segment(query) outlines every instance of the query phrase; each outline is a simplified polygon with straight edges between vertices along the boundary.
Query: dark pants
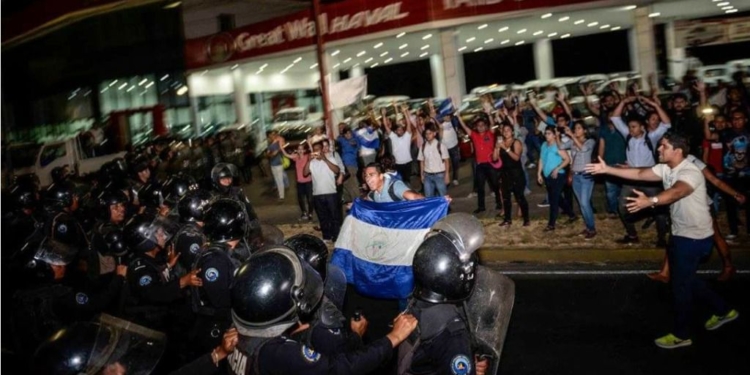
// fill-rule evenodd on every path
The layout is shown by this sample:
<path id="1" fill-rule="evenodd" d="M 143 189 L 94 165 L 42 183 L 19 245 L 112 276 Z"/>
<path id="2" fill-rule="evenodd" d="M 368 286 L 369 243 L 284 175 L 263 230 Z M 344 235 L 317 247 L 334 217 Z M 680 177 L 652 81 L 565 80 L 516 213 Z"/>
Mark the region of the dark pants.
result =
<path id="1" fill-rule="evenodd" d="M 658 195 L 664 189 L 655 185 L 642 186 L 624 185 L 621 194 L 619 214 L 625 228 L 628 236 L 633 237 L 637 237 L 637 232 L 635 227 L 635 223 L 642 219 L 651 216 L 655 217 L 658 240 L 666 240 L 668 220 L 668 206 L 661 206 L 651 209 L 644 210 L 634 213 L 629 213 L 625 206 L 628 202 L 625 197 L 636 195 L 632 192 L 635 189 L 643 192 L 646 196 L 651 197 Z"/>
<path id="2" fill-rule="evenodd" d="M 312 185 L 312 181 L 303 183 L 297 182 L 297 198 L 299 206 L 301 210 L 302 214 L 308 214 L 312 215 L 313 206 Z"/>
<path id="3" fill-rule="evenodd" d="M 342 217 L 340 203 L 337 192 L 332 194 L 314 195 L 313 197 L 313 201 L 318 218 L 322 234 L 324 240 L 335 240 L 338 236 L 342 222 Z"/>
<path id="4" fill-rule="evenodd" d="M 693 299 L 706 303 L 709 307 L 711 313 L 720 316 L 725 316 L 730 310 L 725 301 L 713 291 L 709 289 L 704 280 L 695 275 L 701 260 L 709 256 L 714 245 L 713 236 L 698 240 L 679 236 L 672 236 L 668 250 L 668 258 L 670 265 L 671 280 L 675 309 L 675 325 L 673 335 L 684 340 L 690 338 L 690 329 L 693 306 Z"/>
<path id="5" fill-rule="evenodd" d="M 458 182 L 459 177 L 460 149 L 458 145 L 448 150 L 449 154 L 451 163 L 451 179 Z"/>
<path id="6" fill-rule="evenodd" d="M 488 163 L 481 163 L 476 166 L 477 191 L 478 199 L 478 209 L 485 209 L 485 184 L 489 184 L 491 191 L 495 192 L 496 206 L 498 207 L 502 204 L 498 193 L 499 191 L 497 184 L 497 173 L 493 167 Z"/>
<path id="7" fill-rule="evenodd" d="M 724 194 L 724 200 L 726 204 L 727 216 L 731 235 L 739 235 L 739 211 L 741 206 L 734 198 Z M 747 196 L 750 189 L 750 178 L 746 177 L 741 178 L 737 177 L 730 177 L 725 180 L 726 182 L 737 191 Z M 747 201 L 745 204 L 745 222 L 747 230 L 747 233 L 750 233 L 750 210 Z"/>
<path id="8" fill-rule="evenodd" d="M 558 178 L 545 177 L 545 184 L 547 191 L 549 207 L 549 213 L 548 226 L 555 227 L 556 221 L 560 208 L 562 208 L 563 212 L 571 218 L 575 216 L 570 205 L 571 201 L 562 200 L 562 192 L 567 180 L 567 176 L 564 174 L 558 174 Z"/>
<path id="9" fill-rule="evenodd" d="M 501 169 L 502 177 L 502 192 L 505 215 L 504 220 L 509 222 L 512 221 L 511 196 L 511 192 L 515 197 L 517 202 L 521 208 L 524 222 L 529 222 L 529 207 L 526 199 L 524 193 L 526 182 L 523 170 L 515 168 L 517 169 Z"/>
<path id="10" fill-rule="evenodd" d="M 408 162 L 410 163 L 400 164 L 395 164 L 395 170 L 401 175 L 403 182 L 410 186 L 412 171 L 412 162 Z"/>

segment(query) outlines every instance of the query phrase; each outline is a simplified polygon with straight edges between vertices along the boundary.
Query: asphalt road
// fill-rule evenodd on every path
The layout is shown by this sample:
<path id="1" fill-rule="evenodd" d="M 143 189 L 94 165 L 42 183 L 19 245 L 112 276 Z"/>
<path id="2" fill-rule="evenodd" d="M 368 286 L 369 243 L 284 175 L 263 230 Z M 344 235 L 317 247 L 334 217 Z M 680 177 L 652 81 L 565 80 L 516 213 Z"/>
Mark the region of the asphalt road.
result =
<path id="1" fill-rule="evenodd" d="M 511 277 L 516 283 L 516 300 L 498 374 L 734 374 L 749 374 L 750 370 L 750 302 L 747 292 L 750 286 L 750 277 L 746 274 L 738 275 L 729 282 L 721 283 L 713 281 L 715 275 L 704 275 L 713 289 L 719 292 L 734 307 L 740 311 L 740 318 L 712 332 L 705 331 L 703 324 L 709 317 L 704 308 L 698 308 L 695 312 L 693 346 L 669 350 L 656 347 L 652 340 L 669 332 L 672 326 L 671 294 L 668 285 L 654 282 L 641 275 L 621 275 L 569 276 L 557 274 L 552 276 L 538 275 L 531 276 L 515 275 Z M 355 305 L 363 307 L 370 320 L 370 336 L 375 337 L 387 333 L 389 320 L 398 313 L 397 303 L 393 301 L 372 301 L 350 293 L 347 301 L 348 311 L 352 311 Z"/>

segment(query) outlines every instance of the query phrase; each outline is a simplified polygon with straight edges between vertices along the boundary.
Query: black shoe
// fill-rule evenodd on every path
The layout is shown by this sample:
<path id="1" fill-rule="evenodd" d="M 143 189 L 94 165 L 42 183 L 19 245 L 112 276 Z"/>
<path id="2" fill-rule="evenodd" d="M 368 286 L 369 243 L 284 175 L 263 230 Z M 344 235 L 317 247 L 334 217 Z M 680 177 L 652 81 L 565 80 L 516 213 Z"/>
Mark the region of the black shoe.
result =
<path id="1" fill-rule="evenodd" d="M 473 214 L 478 214 L 482 212 L 484 212 L 487 210 L 483 208 L 479 208 L 475 210 L 474 209 Z"/>
<path id="2" fill-rule="evenodd" d="M 637 237 L 632 237 L 628 235 L 626 235 L 621 239 L 614 241 L 619 244 L 628 244 L 637 243 L 639 242 L 639 238 L 636 236 Z"/>

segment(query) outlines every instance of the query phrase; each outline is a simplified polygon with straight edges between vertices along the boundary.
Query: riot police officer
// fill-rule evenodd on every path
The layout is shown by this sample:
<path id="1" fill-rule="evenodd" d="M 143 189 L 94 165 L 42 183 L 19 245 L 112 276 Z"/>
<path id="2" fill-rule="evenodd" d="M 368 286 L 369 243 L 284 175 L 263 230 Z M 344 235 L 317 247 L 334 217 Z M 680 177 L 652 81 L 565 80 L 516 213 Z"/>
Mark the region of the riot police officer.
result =
<path id="1" fill-rule="evenodd" d="M 206 240 L 203 229 L 204 225 L 204 212 L 208 205 L 211 199 L 211 194 L 203 190 L 194 190 L 186 193 L 178 203 L 178 210 L 181 227 L 175 235 L 173 239 L 174 247 L 176 252 L 179 256 L 178 267 L 183 273 L 192 268 L 196 258 L 203 250 Z"/>
<path id="2" fill-rule="evenodd" d="M 88 239 L 82 227 L 73 214 L 79 208 L 79 196 L 74 190 L 73 185 L 69 182 L 63 182 L 50 185 L 46 191 L 44 200 L 45 216 L 44 234 L 54 239 L 79 249 L 88 248 Z"/>
<path id="3" fill-rule="evenodd" d="M 147 184 L 152 181 L 151 170 L 149 167 L 149 161 L 144 155 L 137 155 L 129 165 L 131 178 L 129 183 L 131 190 L 137 193 L 139 191 Z M 137 196 L 133 196 L 133 200 L 134 204 L 141 206 Z"/>
<path id="4" fill-rule="evenodd" d="M 163 218 L 146 215 L 138 215 L 131 219 L 125 226 L 124 235 L 125 242 L 133 256 L 132 261 L 128 264 L 131 271 L 128 275 L 129 296 L 126 305 L 125 312 L 129 319 L 137 323 L 153 329 L 164 331 L 167 327 L 166 320 L 169 316 L 170 308 L 174 304 L 178 304 L 185 296 L 184 289 L 190 286 L 200 286 L 203 282 L 195 275 L 201 270 L 194 270 L 179 278 L 174 276 L 172 268 L 177 261 L 177 257 L 171 249 L 167 250 L 165 246 L 174 230 Z"/>
<path id="5" fill-rule="evenodd" d="M 225 163 L 218 163 L 211 169 L 211 177 L 213 192 L 216 198 L 225 198 L 232 199 L 242 204 L 248 219 L 248 224 L 246 236 L 250 247 L 253 251 L 263 246 L 261 226 L 253 207 L 249 200 L 240 187 L 234 185 L 238 177 L 238 171 L 236 165 Z"/>
<path id="6" fill-rule="evenodd" d="M 301 317 L 310 324 L 310 329 L 305 330 L 291 336 L 317 352 L 330 356 L 359 349 L 362 345 L 362 337 L 366 330 L 368 323 L 367 319 L 363 316 L 352 318 L 349 325 L 345 325 L 346 321 L 341 311 L 346 291 L 346 278 L 342 270 L 333 265 L 328 263 L 328 249 L 322 239 L 308 234 L 298 234 L 287 239 L 284 244 L 295 252 L 299 259 L 312 267 L 323 279 L 325 287 L 325 292 L 320 306 L 311 317 Z"/>
<path id="7" fill-rule="evenodd" d="M 178 206 L 179 200 L 189 192 L 198 189 L 198 184 L 192 176 L 180 172 L 166 180 L 164 184 L 163 193 L 165 204 L 174 210 Z"/>
<path id="8" fill-rule="evenodd" d="M 390 359 L 394 349 L 416 328 L 417 320 L 409 314 L 399 315 L 394 321 L 393 330 L 385 337 L 375 341 L 355 352 L 326 355 L 290 338 L 290 334 L 310 328 L 307 324 L 300 324 L 300 315 L 314 313 L 323 294 L 323 283 L 319 276 L 307 263 L 300 261 L 292 250 L 283 246 L 275 246 L 253 254 L 250 258 L 238 271 L 231 292 L 232 319 L 239 333 L 237 346 L 227 359 L 231 372 L 238 375 L 257 374 L 364 374 L 373 371 Z"/>
<path id="9" fill-rule="evenodd" d="M 204 213 L 204 231 L 208 240 L 208 244 L 203 252 L 198 255 L 193 266 L 193 272 L 197 272 L 202 282 L 202 286 L 193 290 L 192 297 L 193 312 L 197 314 L 193 335 L 198 343 L 206 346 L 197 349 L 203 351 L 216 345 L 222 334 L 231 325 L 229 289 L 232 283 L 235 271 L 250 254 L 241 254 L 237 252 L 238 246 L 246 232 L 247 222 L 246 213 L 238 201 L 227 199 L 220 199 L 210 204 Z"/>
<path id="10" fill-rule="evenodd" d="M 126 212 L 127 196 L 120 190 L 110 188 L 103 191 L 96 197 L 95 208 L 98 220 L 91 232 L 91 247 L 84 249 L 78 258 L 86 260 L 89 278 L 95 283 L 103 275 L 111 273 L 117 264 L 122 264 L 127 252 L 122 242 L 122 235 L 121 230 L 124 225 Z"/>
<path id="11" fill-rule="evenodd" d="M 163 186 L 157 182 L 148 182 L 138 192 L 138 198 L 141 208 L 141 213 L 148 215 L 157 215 L 165 217 L 169 215 L 170 211 L 170 207 L 166 203 L 163 191 Z"/>
<path id="12" fill-rule="evenodd" d="M 2 236 L 2 255 L 3 259 L 11 255 L 20 249 L 23 244 L 32 236 L 42 236 L 42 229 L 44 225 L 44 218 L 39 211 L 39 195 L 37 187 L 32 184 L 16 184 L 10 188 L 8 204 L 3 206 L 2 225 L 2 231 L 5 235 Z"/>
<path id="13" fill-rule="evenodd" d="M 408 308 L 420 321 L 419 328 L 399 349 L 398 374 L 470 374 L 483 373 L 487 365 L 485 361 L 476 362 L 472 348 L 474 338 L 468 325 L 467 314 L 462 305 L 472 294 L 475 285 L 478 261 L 475 251 L 484 241 L 483 227 L 476 218 L 467 214 L 452 214 L 437 223 L 416 251 L 413 262 L 415 286 Z"/>

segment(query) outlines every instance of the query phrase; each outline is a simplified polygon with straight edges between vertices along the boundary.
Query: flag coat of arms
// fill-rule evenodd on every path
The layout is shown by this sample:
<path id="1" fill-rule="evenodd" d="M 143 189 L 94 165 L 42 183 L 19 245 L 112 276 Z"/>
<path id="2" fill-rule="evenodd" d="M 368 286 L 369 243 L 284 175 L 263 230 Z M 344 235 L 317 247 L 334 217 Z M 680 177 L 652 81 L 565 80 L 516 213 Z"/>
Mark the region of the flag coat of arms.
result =
<path id="1" fill-rule="evenodd" d="M 412 260 L 417 249 L 432 226 L 447 214 L 448 202 L 443 196 L 419 200 L 384 203 L 379 203 L 357 199 L 344 222 L 335 246 L 331 262 L 343 270 L 349 283 L 361 294 L 376 298 L 401 299 L 408 297 L 412 291 L 414 284 L 412 270 Z"/>

